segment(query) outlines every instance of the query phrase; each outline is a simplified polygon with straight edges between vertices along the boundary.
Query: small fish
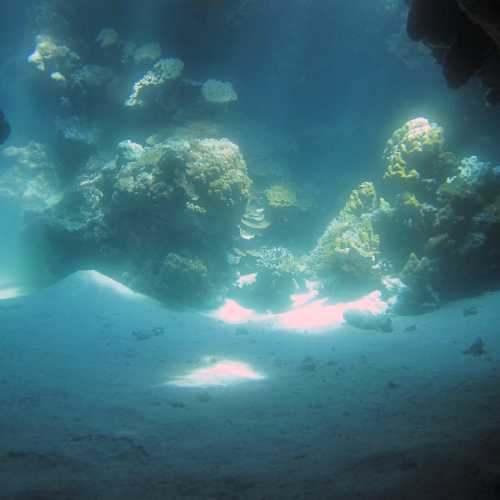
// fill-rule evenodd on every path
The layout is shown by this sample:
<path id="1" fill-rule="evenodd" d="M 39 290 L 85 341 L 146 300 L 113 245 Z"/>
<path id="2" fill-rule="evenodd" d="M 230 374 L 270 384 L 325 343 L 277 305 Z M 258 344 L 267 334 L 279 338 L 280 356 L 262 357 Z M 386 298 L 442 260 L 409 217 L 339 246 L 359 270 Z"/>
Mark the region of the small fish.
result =
<path id="1" fill-rule="evenodd" d="M 0 144 L 2 144 L 6 141 L 10 134 L 11 130 L 10 126 L 6 120 L 2 111 L 0 109 Z"/>

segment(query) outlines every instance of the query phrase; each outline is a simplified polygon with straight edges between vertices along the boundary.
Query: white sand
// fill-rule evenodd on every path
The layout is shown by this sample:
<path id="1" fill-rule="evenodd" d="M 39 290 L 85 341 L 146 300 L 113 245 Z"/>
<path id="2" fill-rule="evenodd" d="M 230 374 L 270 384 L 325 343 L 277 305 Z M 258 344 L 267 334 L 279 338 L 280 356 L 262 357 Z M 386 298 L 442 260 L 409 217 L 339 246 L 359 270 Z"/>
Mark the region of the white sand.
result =
<path id="1" fill-rule="evenodd" d="M 416 317 L 394 318 L 394 333 L 380 333 L 341 326 L 321 334 L 272 330 L 259 324 L 228 325 L 201 315 L 169 311 L 147 298 L 138 296 L 93 272 L 80 272 L 45 290 L 26 297 L 0 301 L 0 499 L 72 499 L 201 499 L 440 498 L 467 499 L 472 490 L 490 493 L 500 472 L 500 433 L 500 392 L 498 363 L 500 359 L 500 292 L 449 304 L 438 311 Z M 479 335 L 484 340 L 487 353 L 478 357 L 462 354 Z M 462 307 L 477 306 L 479 314 L 464 317 Z M 416 325 L 415 331 L 403 331 L 409 325 Z"/>

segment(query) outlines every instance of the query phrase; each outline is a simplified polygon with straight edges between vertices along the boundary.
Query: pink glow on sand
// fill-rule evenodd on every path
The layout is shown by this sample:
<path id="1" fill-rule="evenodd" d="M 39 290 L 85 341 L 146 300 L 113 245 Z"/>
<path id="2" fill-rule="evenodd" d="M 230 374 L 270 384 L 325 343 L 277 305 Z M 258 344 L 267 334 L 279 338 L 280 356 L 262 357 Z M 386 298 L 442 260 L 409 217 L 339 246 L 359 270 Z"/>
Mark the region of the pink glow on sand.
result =
<path id="1" fill-rule="evenodd" d="M 343 312 L 345 308 L 344 304 L 329 305 L 326 299 L 321 299 L 305 305 L 280 314 L 275 315 L 273 323 L 276 327 L 291 330 L 318 330 L 339 325 L 343 323 Z"/>
<path id="2" fill-rule="evenodd" d="M 252 310 L 244 308 L 233 300 L 229 300 L 212 315 L 223 322 L 234 324 L 251 322 L 265 322 L 266 327 L 311 333 L 319 333 L 339 326 L 344 323 L 343 313 L 347 309 L 354 309 L 367 311 L 375 315 L 383 313 L 387 310 L 387 304 L 382 300 L 380 291 L 375 291 L 358 300 L 346 303 L 329 304 L 327 298 L 299 303 L 295 302 L 292 308 L 286 312 L 274 314 L 259 314 Z M 309 299 L 316 296 L 314 289 L 307 294 L 303 294 Z"/>
<path id="3" fill-rule="evenodd" d="M 269 317 L 266 315 L 259 314 L 251 309 L 245 308 L 232 299 L 228 299 L 224 304 L 212 314 L 212 316 L 226 323 L 233 324 L 245 323 L 251 321 L 261 321 Z"/>
<path id="4" fill-rule="evenodd" d="M 290 298 L 293 304 L 292 307 L 294 308 L 299 307 L 303 305 L 308 303 L 319 295 L 319 292 L 316 290 L 310 290 L 309 292 L 302 294 L 291 294 Z"/>
<path id="5" fill-rule="evenodd" d="M 319 332 L 337 327 L 344 323 L 343 313 L 347 309 L 354 309 L 368 311 L 375 315 L 383 313 L 387 308 L 387 304 L 381 299 L 381 295 L 379 291 L 375 291 L 354 302 L 345 303 L 329 304 L 327 298 L 317 300 L 298 308 L 293 309 L 284 313 L 278 314 L 273 317 L 273 323 L 276 327 L 291 330 L 299 330 L 308 332 Z"/>
<path id="6" fill-rule="evenodd" d="M 243 275 L 239 277 L 235 285 L 239 287 L 240 288 L 244 288 L 242 287 L 250 285 L 254 283 L 256 283 L 255 282 L 257 278 L 257 273 L 252 273 L 244 275 Z"/>
<path id="7" fill-rule="evenodd" d="M 231 385 L 247 381 L 252 381 L 265 379 L 265 376 L 255 371 L 247 364 L 242 362 L 222 359 L 217 361 L 212 365 L 207 367 L 197 369 L 184 376 L 178 377 L 168 382 L 169 385 L 175 385 L 181 387 L 198 387 L 221 386 Z"/>

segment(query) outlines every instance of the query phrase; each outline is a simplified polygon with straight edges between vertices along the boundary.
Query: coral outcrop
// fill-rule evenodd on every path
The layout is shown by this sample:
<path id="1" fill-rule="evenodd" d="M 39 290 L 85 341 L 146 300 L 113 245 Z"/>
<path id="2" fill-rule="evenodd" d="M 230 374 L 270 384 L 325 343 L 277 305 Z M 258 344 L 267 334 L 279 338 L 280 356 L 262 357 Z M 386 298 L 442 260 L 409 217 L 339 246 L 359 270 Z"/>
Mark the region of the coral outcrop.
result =
<path id="1" fill-rule="evenodd" d="M 203 97 L 209 103 L 224 104 L 239 100 L 231 82 L 226 82 L 213 79 L 210 79 L 202 84 L 201 89 Z"/>
<path id="2" fill-rule="evenodd" d="M 145 272 L 144 276 L 137 276 L 135 285 L 139 284 L 138 280 L 145 281 L 144 286 L 150 289 L 150 293 L 160 299 L 172 302 L 172 300 L 180 304 L 199 304 L 204 302 L 211 292 L 211 280 L 207 264 L 199 258 L 170 252 L 165 257 L 158 268 L 154 268 Z M 154 275 L 150 275 L 148 271 L 154 271 Z"/>
<path id="3" fill-rule="evenodd" d="M 255 265 L 253 273 L 239 277 L 231 294 L 245 305 L 260 311 L 278 311 L 286 309 L 291 305 L 291 295 L 298 290 L 302 274 L 299 262 L 286 247 L 268 247 L 264 246 L 255 252 Z"/>
<path id="4" fill-rule="evenodd" d="M 32 213 L 27 218 L 27 237 L 38 238 L 38 244 L 46 250 L 46 265 L 55 277 L 77 269 L 83 261 L 96 268 L 109 272 L 146 292 L 163 298 L 174 297 L 195 302 L 202 298 L 201 290 L 212 290 L 214 283 L 222 283 L 227 272 L 226 251 L 238 229 L 237 225 L 245 209 L 251 183 L 246 173 L 246 165 L 237 145 L 226 139 L 181 140 L 173 139 L 146 147 L 128 140 L 118 143 L 116 158 L 107 163 L 89 162 L 84 171 L 65 189 L 63 199 L 47 209 Z M 162 276 L 179 282 L 162 283 Z M 192 294 L 195 289 L 201 293 Z"/>
<path id="5" fill-rule="evenodd" d="M 305 261 L 307 271 L 315 274 L 335 296 L 380 288 L 395 311 L 402 314 L 423 312 L 438 307 L 441 302 L 470 291 L 482 289 L 490 283 L 500 281 L 499 231 L 500 227 L 500 166 L 493 166 L 474 155 L 460 159 L 444 149 L 444 133 L 442 128 L 422 116 L 409 121 L 393 133 L 384 151 L 386 167 L 379 191 L 385 195 L 378 198 L 373 183 L 365 182 L 353 190 L 343 208 L 328 226 Z M 278 189 L 274 196 L 279 204 L 294 202 L 293 196 L 285 196 L 286 192 Z"/>
<path id="6" fill-rule="evenodd" d="M 148 71 L 141 79 L 134 83 L 132 92 L 124 104 L 130 107 L 142 107 L 148 102 L 148 95 L 161 88 L 165 87 L 168 83 L 176 80 L 181 76 L 184 66 L 183 62 L 178 59 L 172 58 L 159 60 L 153 67 L 153 69 Z"/>
<path id="7" fill-rule="evenodd" d="M 308 258 L 308 266 L 325 280 L 333 282 L 335 290 L 340 292 L 350 288 L 357 291 L 361 288 L 370 287 L 377 283 L 380 277 L 380 272 L 378 264 L 380 239 L 373 226 L 372 219 L 377 200 L 374 185 L 370 182 L 363 182 L 357 189 L 353 190 L 344 207 L 328 226 Z"/>
<path id="8" fill-rule="evenodd" d="M 444 139 L 442 128 L 422 117 L 407 121 L 402 127 L 395 131 L 387 143 L 384 153 L 384 159 L 386 163 L 386 169 L 383 179 L 396 185 L 395 189 L 400 190 L 409 188 L 414 189 L 417 184 L 424 185 L 427 178 L 432 180 L 437 176 L 442 176 L 446 174 L 439 172 L 440 163 L 439 156 Z"/>
<path id="9" fill-rule="evenodd" d="M 142 45 L 134 50 L 133 57 L 135 63 L 139 65 L 142 64 L 148 64 L 152 62 L 158 61 L 161 57 L 161 47 L 159 43 L 155 42 L 153 42 Z"/>
<path id="10" fill-rule="evenodd" d="M 64 74 L 64 70 L 73 68 L 80 62 L 80 58 L 78 54 L 72 50 L 63 43 L 59 42 L 49 35 L 38 35 L 36 38 L 36 45 L 34 51 L 28 58 L 28 62 L 36 67 L 39 71 L 60 71 Z"/>
<path id="11" fill-rule="evenodd" d="M 404 296 L 404 309 L 416 311 L 435 307 L 439 301 L 473 288 L 500 277 L 499 252 L 495 250 L 499 239 L 493 234 L 497 219 L 493 216 L 496 197 L 500 186 L 500 167 L 494 167 L 475 156 L 467 157 L 460 160 L 453 154 L 443 151 L 443 129 L 421 118 L 409 122 L 395 133 L 389 141 L 384 156 L 387 166 L 383 179 L 387 184 L 387 197 L 375 212 L 375 226 L 381 238 L 381 252 L 392 264 L 407 287 Z"/>
<path id="12" fill-rule="evenodd" d="M 0 177 L 0 196 L 19 199 L 26 209 L 24 235 L 28 244 L 41 250 L 36 266 L 46 269 L 54 279 L 85 266 L 97 268 L 162 299 L 176 297 L 182 302 L 202 300 L 202 296 L 216 295 L 232 281 L 234 270 L 228 262 L 228 253 L 241 237 L 243 223 L 258 225 L 258 217 L 246 210 L 251 193 L 251 183 L 240 148 L 219 132 L 219 119 L 238 98 L 231 83 L 212 79 L 203 83 L 184 77 L 184 62 L 174 57 L 162 59 L 162 48 L 158 42 L 139 44 L 110 27 L 90 32 L 68 22 L 65 15 L 75 16 L 74 6 L 44 1 L 36 9 L 37 34 L 34 49 L 27 61 L 37 69 L 37 97 L 45 99 L 54 119 L 48 126 L 47 147 L 32 142 L 25 148 L 8 148 L 3 152 L 9 169 Z M 135 140 L 125 139 L 131 133 Z"/>

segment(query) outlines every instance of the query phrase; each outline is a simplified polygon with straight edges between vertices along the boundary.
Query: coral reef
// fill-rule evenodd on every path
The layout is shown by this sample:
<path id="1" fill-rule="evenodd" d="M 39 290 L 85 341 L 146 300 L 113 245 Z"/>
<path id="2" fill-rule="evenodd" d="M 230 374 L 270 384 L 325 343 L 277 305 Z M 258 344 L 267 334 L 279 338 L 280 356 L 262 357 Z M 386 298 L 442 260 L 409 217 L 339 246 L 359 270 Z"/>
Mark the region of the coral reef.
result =
<path id="1" fill-rule="evenodd" d="M 394 269 L 401 269 L 400 276 L 407 288 L 399 300 L 399 310 L 415 312 L 435 307 L 440 301 L 500 277 L 500 266 L 499 253 L 495 249 L 499 239 L 493 234 L 498 227 L 495 215 L 495 201 L 500 185 L 500 168 L 481 161 L 475 155 L 458 160 L 452 153 L 443 152 L 443 134 L 441 128 L 421 118 L 409 122 L 395 133 L 388 143 L 384 156 L 388 165 L 383 179 L 388 184 L 388 201 L 381 201 L 375 213 L 374 222 L 381 239 L 381 253 L 390 260 Z"/>
<path id="2" fill-rule="evenodd" d="M 376 194 L 374 184 L 370 182 L 362 182 L 357 189 L 354 189 L 351 193 L 345 205 L 340 214 L 340 218 L 344 219 L 350 216 L 358 217 L 363 215 L 363 214 L 372 212 L 376 205 Z"/>
<path id="3" fill-rule="evenodd" d="M 96 38 L 96 43 L 98 43 L 100 47 L 104 49 L 104 48 L 112 46 L 118 44 L 120 39 L 118 32 L 112 28 L 103 28 L 99 33 Z"/>
<path id="4" fill-rule="evenodd" d="M 444 140 L 442 128 L 422 117 L 407 121 L 402 127 L 395 131 L 387 143 L 384 153 L 384 159 L 387 165 L 384 175 L 384 179 L 395 186 L 395 190 L 408 189 L 416 189 L 417 185 L 421 188 L 429 183 L 426 179 L 442 178 L 446 173 L 440 171 L 440 154 Z"/>
<path id="5" fill-rule="evenodd" d="M 265 195 L 267 203 L 270 208 L 283 209 L 295 207 L 299 207 L 299 203 L 296 192 L 290 188 L 282 185 L 274 185 L 265 190 Z"/>
<path id="6" fill-rule="evenodd" d="M 393 309 L 401 314 L 408 313 L 422 312 L 434 309 L 438 306 L 439 302 L 438 295 L 431 285 L 433 273 L 436 271 L 432 269 L 432 262 L 427 256 L 420 259 L 413 253 L 411 253 L 400 274 L 402 280 L 406 287 L 403 292 L 398 297 L 398 301 Z"/>
<path id="7" fill-rule="evenodd" d="M 246 166 L 238 147 L 226 139 L 183 140 L 173 139 L 151 146 L 143 146 L 128 140 L 119 142 L 114 159 L 104 164 L 98 158 L 88 163 L 84 171 L 66 187 L 62 200 L 47 209 L 29 213 L 26 223 L 26 238 L 32 238 L 45 252 L 45 265 L 50 273 L 56 277 L 76 269 L 84 262 L 119 277 L 146 292 L 165 299 L 174 296 L 173 284 L 162 284 L 162 277 L 175 278 L 177 285 L 184 288 L 185 293 L 178 292 L 178 299 L 184 302 L 190 297 L 194 303 L 203 298 L 202 290 L 211 290 L 214 283 L 223 283 L 227 266 L 225 255 L 233 237 L 238 231 L 237 225 L 245 209 L 251 183 L 246 173 Z M 209 260 L 211 266 L 208 275 L 204 270 Z M 189 293 L 196 288 L 200 293 Z M 208 292 L 204 299 L 210 300 Z"/>
<path id="8" fill-rule="evenodd" d="M 117 148 L 117 161 L 120 165 L 124 163 L 137 161 L 143 156 L 144 152 L 143 146 L 128 139 L 118 143 Z"/>
<path id="9" fill-rule="evenodd" d="M 291 304 L 290 296 L 297 291 L 301 277 L 300 267 L 298 261 L 288 249 L 283 247 L 263 247 L 256 251 L 255 272 L 239 278 L 231 294 L 242 304 L 260 311 L 279 311 L 288 308 Z"/>
<path id="10" fill-rule="evenodd" d="M 376 201 L 376 194 L 373 184 L 369 182 L 364 182 L 352 192 L 344 207 L 339 214 L 329 225 L 308 258 L 308 266 L 325 280 L 332 280 L 335 284 L 336 290 L 349 289 L 370 288 L 379 281 L 380 273 L 377 263 L 378 263 L 380 240 L 373 227 L 372 219 Z"/>
<path id="11" fill-rule="evenodd" d="M 0 176 L 0 197 L 20 200 L 24 207 L 31 209 L 45 208 L 59 201 L 60 184 L 58 174 L 53 162 L 49 157 L 46 147 L 39 143 L 31 142 L 23 147 L 6 147 L 1 153 L 10 165 Z"/>
<path id="12" fill-rule="evenodd" d="M 154 269 L 153 275 L 149 276 L 152 284 L 150 293 L 162 300 L 173 301 L 183 304 L 203 303 L 209 295 L 211 286 L 207 264 L 197 257 L 184 256 L 171 252 L 165 256 L 158 269 Z M 146 276 L 151 273 L 151 269 L 146 272 Z"/>
<path id="13" fill-rule="evenodd" d="M 39 97 L 47 99 L 55 117 L 48 130 L 47 147 L 32 143 L 25 148 L 13 148 L 3 151 L 10 169 L 0 177 L 0 195 L 19 199 L 26 209 L 24 235 L 27 244 L 41 249 L 36 265 L 55 279 L 84 265 L 99 269 L 160 298 L 172 299 L 176 293 L 181 302 L 202 300 L 231 282 L 233 270 L 227 259 L 228 253 L 241 234 L 243 224 L 263 225 L 263 221 L 246 211 L 251 192 L 251 182 L 239 147 L 220 133 L 217 108 L 226 115 L 229 108 L 223 104 L 237 101 L 237 95 L 231 83 L 213 79 L 202 83 L 183 77 L 184 63 L 178 58 L 162 58 L 162 48 L 158 42 L 139 44 L 109 26 L 95 31 L 95 38 L 89 40 L 87 32 L 66 21 L 65 15 L 76 16 L 72 6 L 46 2 L 38 4 L 36 46 L 28 60 L 46 80 L 38 79 Z M 181 290 L 175 293 L 165 280 L 176 281 Z M 126 114 L 126 126 L 117 123 Z M 131 92 L 127 82 L 134 82 Z"/>
<path id="14" fill-rule="evenodd" d="M 19 199 L 26 208 L 25 237 L 30 246 L 42 249 L 40 263 L 55 279 L 84 265 L 94 267 L 163 300 L 197 304 L 224 295 L 228 289 L 245 303 L 261 310 L 288 308 L 291 294 L 302 288 L 306 279 L 320 280 L 323 292 L 339 298 L 379 288 L 399 312 L 420 312 L 500 276 L 500 169 L 473 155 L 461 159 L 444 149 L 444 130 L 423 116 L 408 121 L 395 131 L 385 145 L 383 177 L 379 186 L 365 181 L 355 188 L 332 220 L 320 212 L 335 195 L 312 184 L 306 165 L 334 156 L 335 144 L 352 133 L 362 141 L 362 134 L 350 117 L 295 133 L 269 134 L 270 127 L 248 127 L 237 113 L 239 98 L 231 82 L 204 77 L 203 71 L 217 66 L 192 63 L 189 50 L 180 52 L 188 64 L 174 57 L 164 58 L 160 44 L 126 39 L 126 28 L 117 18 L 115 31 L 106 20 L 88 30 L 69 24 L 63 17 L 75 7 L 50 1 L 36 10 L 36 47 L 27 60 L 37 71 L 29 73 L 53 118 L 44 138 L 48 146 L 32 143 L 23 148 L 7 148 L 2 155 L 10 168 L 0 177 L 0 196 Z M 485 49 L 498 42 L 494 16 L 488 17 L 486 1 L 448 0 L 443 3 L 413 0 L 409 7 L 408 30 L 413 38 L 423 41 L 444 66 L 449 83 L 457 87 L 475 73 L 490 87 L 490 102 L 500 93 L 494 77 L 499 54 Z M 410 48 L 399 30 L 389 41 L 389 49 L 411 69 L 422 62 L 421 46 Z M 392 12 L 391 28 L 397 31 L 408 4 L 402 0 L 384 0 L 374 10 Z M 310 84 L 307 65 L 297 85 Z M 251 168 L 253 183 L 236 140 L 242 146 Z M 160 38 L 163 49 L 176 47 L 167 36 Z M 306 246 L 310 235 L 318 240 L 313 249 Z M 479 24 L 472 29 L 465 23 L 474 18 Z M 461 57 L 471 47 L 463 67 Z M 368 318 L 352 318 L 361 325 Z M 297 116 L 306 109 L 297 105 Z"/>
<path id="15" fill-rule="evenodd" d="M 144 94 L 165 86 L 168 83 L 177 79 L 181 76 L 184 66 L 183 62 L 178 59 L 171 58 L 169 59 L 163 59 L 159 61 L 154 65 L 153 69 L 148 71 L 141 79 L 134 83 L 132 92 L 124 104 L 130 107 L 140 107 L 146 105 L 147 98 Z"/>
<path id="16" fill-rule="evenodd" d="M 201 89 L 202 94 L 205 100 L 210 103 L 223 104 L 233 102 L 238 100 L 237 95 L 233 87 L 232 83 L 228 82 L 219 81 L 214 79 L 210 79 L 202 84 Z"/>
<path id="17" fill-rule="evenodd" d="M 159 211 L 164 204 L 164 213 L 170 213 L 169 222 L 174 225 L 178 216 L 177 225 L 187 224 L 189 219 L 193 225 L 215 234 L 234 231 L 248 199 L 251 182 L 246 173 L 246 165 L 237 146 L 226 139 L 183 140 L 173 139 L 153 146 L 140 147 L 127 142 L 121 142 L 119 146 L 119 162 L 129 157 L 133 160 L 121 164 L 113 175 L 112 213 L 129 212 L 135 208 L 144 211 Z"/>
<path id="18" fill-rule="evenodd" d="M 156 42 L 152 42 L 143 45 L 135 49 L 133 55 L 134 62 L 139 65 L 144 63 L 146 64 L 157 61 L 161 58 L 161 49 L 160 44 Z"/>
<path id="19" fill-rule="evenodd" d="M 98 129 L 94 128 L 82 123 L 81 119 L 78 116 L 74 115 L 67 118 L 56 118 L 55 123 L 56 132 L 60 133 L 63 138 L 74 143 L 82 143 L 88 145 L 96 144 L 98 139 L 99 133 Z"/>
<path id="20" fill-rule="evenodd" d="M 110 82 L 114 75 L 111 69 L 106 67 L 96 65 L 92 65 L 84 65 L 75 70 L 71 75 L 71 84 L 75 86 L 101 87 Z"/>
<path id="21" fill-rule="evenodd" d="M 217 207 L 242 207 L 250 195 L 251 181 L 247 175 L 246 166 L 237 145 L 226 139 L 205 139 L 193 141 L 187 155 L 186 170 L 187 176 L 197 191 L 196 199 L 207 209 L 213 205 Z"/>
<path id="22" fill-rule="evenodd" d="M 284 244 L 296 251 L 302 251 L 304 243 L 303 237 L 304 233 L 304 228 L 314 228 L 315 225 L 317 205 L 310 191 L 305 186 L 291 180 L 287 182 L 274 183 L 263 189 L 261 199 L 266 212 L 267 217 L 271 225 L 270 235 L 273 239 L 273 244 Z"/>
<path id="23" fill-rule="evenodd" d="M 80 61 L 79 55 L 63 44 L 57 41 L 48 35 L 38 35 L 36 38 L 36 45 L 34 51 L 28 58 L 28 62 L 36 67 L 40 71 L 59 71 L 63 72 L 66 69 L 70 69 L 76 66 Z"/>

